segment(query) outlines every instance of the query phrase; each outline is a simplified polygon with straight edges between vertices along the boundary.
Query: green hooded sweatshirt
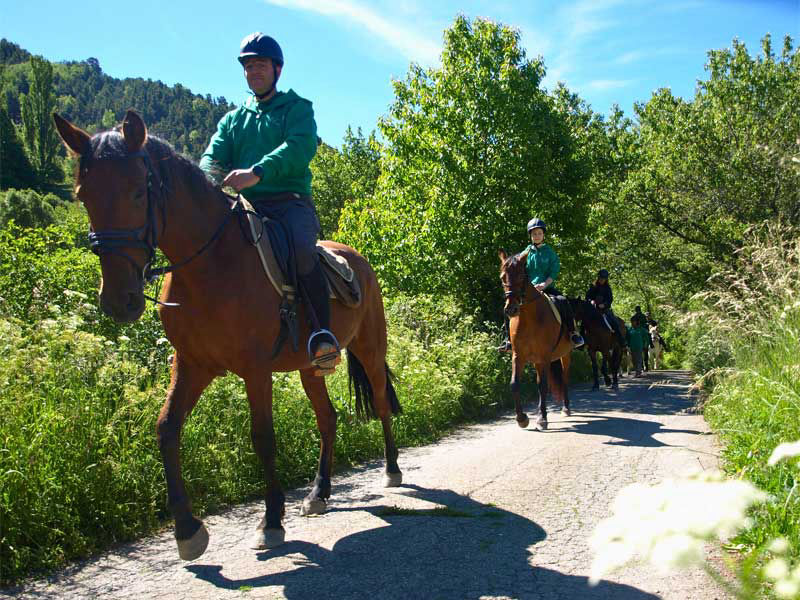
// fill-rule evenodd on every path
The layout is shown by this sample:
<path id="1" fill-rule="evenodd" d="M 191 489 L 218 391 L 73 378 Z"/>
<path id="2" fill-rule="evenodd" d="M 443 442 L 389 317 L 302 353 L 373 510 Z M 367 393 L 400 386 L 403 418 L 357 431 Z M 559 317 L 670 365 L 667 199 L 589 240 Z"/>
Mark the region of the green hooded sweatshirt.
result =
<path id="1" fill-rule="evenodd" d="M 526 270 L 531 284 L 535 285 L 544 282 L 549 276 L 555 283 L 560 271 L 560 262 L 558 257 L 554 250 L 545 243 L 541 243 L 538 248 L 532 244 L 528 246 L 528 252 L 526 264 Z"/>
<path id="2" fill-rule="evenodd" d="M 267 101 L 260 102 L 252 94 L 242 106 L 229 112 L 219 121 L 217 129 L 198 165 L 218 183 L 233 169 L 247 169 L 259 164 L 263 169 L 263 176 L 256 185 L 242 190 L 242 194 L 249 199 L 266 194 L 293 192 L 310 197 L 312 176 L 309 165 L 317 150 L 317 131 L 311 102 L 300 97 L 290 89 L 287 93 L 279 92 Z"/>

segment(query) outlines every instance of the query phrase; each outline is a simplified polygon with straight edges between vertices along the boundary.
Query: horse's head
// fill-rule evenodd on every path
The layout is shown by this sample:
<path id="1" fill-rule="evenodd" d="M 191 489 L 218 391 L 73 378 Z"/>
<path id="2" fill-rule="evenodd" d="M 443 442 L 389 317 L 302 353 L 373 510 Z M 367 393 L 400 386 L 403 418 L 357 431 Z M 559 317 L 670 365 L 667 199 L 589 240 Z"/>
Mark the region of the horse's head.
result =
<path id="1" fill-rule="evenodd" d="M 519 312 L 521 303 L 528 282 L 526 270 L 524 261 L 520 259 L 519 255 L 515 255 L 509 256 L 502 248 L 498 253 L 501 265 L 500 270 L 500 277 L 504 292 L 505 299 L 504 312 L 507 317 L 515 317 Z"/>
<path id="2" fill-rule="evenodd" d="M 133 322 L 144 312 L 145 302 L 143 289 L 145 272 L 154 258 L 159 224 L 152 187 L 152 171 L 147 153 L 144 148 L 147 137 L 146 126 L 137 113 L 128 110 L 121 131 L 102 132 L 93 136 L 56 114 L 53 115 L 59 135 L 68 149 L 80 157 L 75 184 L 75 193 L 87 209 L 90 223 L 89 239 L 92 250 L 99 256 L 102 272 L 102 281 L 100 291 L 100 308 L 117 322 Z"/>

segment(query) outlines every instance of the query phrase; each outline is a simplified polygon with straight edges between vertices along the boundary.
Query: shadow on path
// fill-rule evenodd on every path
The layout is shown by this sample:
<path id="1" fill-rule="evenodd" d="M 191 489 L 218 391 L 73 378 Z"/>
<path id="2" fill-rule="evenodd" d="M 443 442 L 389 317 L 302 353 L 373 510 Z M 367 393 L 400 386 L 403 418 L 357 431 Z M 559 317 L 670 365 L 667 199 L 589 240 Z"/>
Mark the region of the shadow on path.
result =
<path id="1" fill-rule="evenodd" d="M 483 596 L 501 596 L 524 599 L 582 599 L 657 600 L 655 596 L 627 586 L 605 582 L 594 588 L 588 587 L 585 577 L 571 576 L 529 564 L 536 551 L 535 544 L 545 539 L 546 533 L 536 523 L 513 513 L 480 503 L 449 490 L 426 489 L 416 486 L 404 486 L 403 494 L 449 508 L 437 514 L 426 511 L 413 511 L 409 514 L 399 514 L 390 507 L 375 506 L 339 509 L 345 511 L 366 511 L 381 519 L 385 524 L 341 538 L 331 550 L 302 541 L 290 541 L 279 548 L 261 553 L 258 560 L 269 561 L 277 557 L 290 557 L 294 562 L 294 570 L 243 579 L 229 579 L 218 564 L 194 564 L 184 567 L 198 578 L 224 590 L 244 590 L 280 585 L 286 598 L 297 600 L 333 598 L 350 599 L 366 598 L 397 599 L 477 599 Z"/>

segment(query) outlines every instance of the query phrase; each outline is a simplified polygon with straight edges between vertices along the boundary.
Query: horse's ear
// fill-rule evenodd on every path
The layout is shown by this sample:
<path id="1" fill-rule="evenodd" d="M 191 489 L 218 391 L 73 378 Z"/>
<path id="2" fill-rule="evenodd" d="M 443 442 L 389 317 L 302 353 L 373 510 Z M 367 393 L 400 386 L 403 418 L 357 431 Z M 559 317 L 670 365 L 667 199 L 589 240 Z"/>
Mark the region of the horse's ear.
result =
<path id="1" fill-rule="evenodd" d="M 505 250 L 501 248 L 498 252 L 498 256 L 502 264 L 507 260 L 508 256 Z"/>
<path id="2" fill-rule="evenodd" d="M 130 108 L 126 114 L 122 128 L 125 141 L 128 149 L 131 153 L 139 151 L 145 143 L 147 135 L 147 130 L 144 122 L 140 116 Z"/>
<path id="3" fill-rule="evenodd" d="M 58 134 L 67 148 L 74 153 L 80 156 L 84 155 L 89 149 L 89 145 L 90 135 L 86 132 L 54 112 L 52 114 Z"/>

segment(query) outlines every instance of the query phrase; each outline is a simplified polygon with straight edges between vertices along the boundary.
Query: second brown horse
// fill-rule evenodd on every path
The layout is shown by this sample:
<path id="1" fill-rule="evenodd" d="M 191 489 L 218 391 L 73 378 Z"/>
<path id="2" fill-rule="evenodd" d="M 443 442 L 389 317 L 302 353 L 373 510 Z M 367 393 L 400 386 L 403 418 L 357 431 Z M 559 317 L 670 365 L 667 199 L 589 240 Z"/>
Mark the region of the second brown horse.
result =
<path id="1" fill-rule="evenodd" d="M 572 344 L 566 329 L 555 316 L 549 299 L 532 285 L 528 279 L 524 260 L 518 255 L 509 256 L 504 250 L 500 250 L 498 255 L 500 259 L 500 277 L 505 296 L 504 312 L 509 319 L 509 329 L 512 348 L 512 365 L 511 388 L 515 406 L 517 424 L 524 429 L 529 423 L 528 417 L 522 410 L 520 390 L 521 378 L 526 365 L 531 362 L 536 368 L 539 398 L 539 414 L 534 426 L 541 431 L 547 429 L 547 394 L 552 384 L 554 395 L 562 404 L 562 413 L 570 415 L 568 386 Z"/>

